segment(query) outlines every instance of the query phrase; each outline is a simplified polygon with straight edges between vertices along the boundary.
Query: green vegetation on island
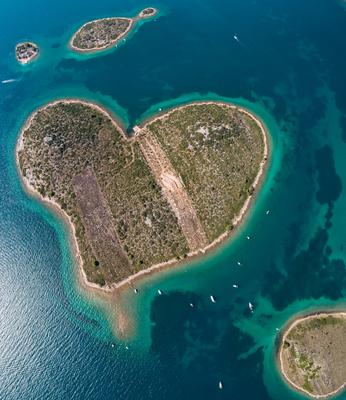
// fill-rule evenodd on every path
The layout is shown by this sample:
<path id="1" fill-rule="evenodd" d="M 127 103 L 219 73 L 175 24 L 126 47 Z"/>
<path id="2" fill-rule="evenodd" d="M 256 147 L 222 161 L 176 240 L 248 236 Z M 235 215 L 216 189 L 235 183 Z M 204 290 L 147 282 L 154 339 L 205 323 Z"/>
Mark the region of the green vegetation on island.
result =
<path id="1" fill-rule="evenodd" d="M 147 8 L 142 10 L 139 15 L 133 18 L 115 17 L 99 19 L 85 23 L 73 36 L 70 42 L 71 49 L 78 52 L 93 52 L 103 50 L 114 46 L 129 33 L 139 19 L 147 18 L 156 14 L 157 10 L 153 8 Z"/>
<path id="2" fill-rule="evenodd" d="M 16 58 L 18 62 L 22 64 L 26 64 L 32 61 L 37 57 L 39 53 L 39 49 L 37 45 L 35 43 L 29 42 L 23 42 L 16 45 L 16 51 L 15 49 L 16 54 Z"/>
<path id="3" fill-rule="evenodd" d="M 252 192 L 256 175 L 261 175 L 267 150 L 263 127 L 245 112 L 221 103 L 200 104 L 196 103 L 176 109 L 147 123 L 141 127 L 134 127 L 135 135 L 130 139 L 109 115 L 97 106 L 76 100 L 67 100 L 53 103 L 35 112 L 23 129 L 17 150 L 18 164 L 26 184 L 42 196 L 55 202 L 68 216 L 73 225 L 84 272 L 90 282 L 109 286 L 157 264 L 181 260 L 202 250 L 229 230 L 233 220 L 241 211 L 246 200 Z"/>
<path id="4" fill-rule="evenodd" d="M 154 135 L 157 139 L 177 172 L 180 176 L 195 206 L 198 215 L 209 241 L 213 241 L 224 232 L 232 228 L 232 221 L 238 214 L 246 199 L 253 191 L 253 184 L 263 157 L 263 149 L 264 145 L 260 127 L 250 116 L 234 108 L 222 106 L 218 104 L 197 104 L 184 108 L 179 108 L 165 117 L 148 124 L 147 129 L 150 135 Z"/>
<path id="5" fill-rule="evenodd" d="M 279 354 L 281 371 L 286 380 L 297 389 L 302 391 L 315 398 L 328 397 L 339 392 L 344 386 L 346 382 L 346 366 L 345 362 L 346 352 L 346 313 L 324 313 L 309 316 L 295 321 L 287 330 L 283 336 L 280 345 Z"/>

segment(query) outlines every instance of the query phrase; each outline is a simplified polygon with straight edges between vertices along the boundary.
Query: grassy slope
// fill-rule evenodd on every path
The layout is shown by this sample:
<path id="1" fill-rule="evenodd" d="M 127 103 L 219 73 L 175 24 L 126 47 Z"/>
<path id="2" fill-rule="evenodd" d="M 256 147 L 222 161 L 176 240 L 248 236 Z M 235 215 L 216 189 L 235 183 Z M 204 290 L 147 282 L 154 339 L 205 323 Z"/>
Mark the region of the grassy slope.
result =
<path id="1" fill-rule="evenodd" d="M 214 240 L 229 228 L 232 220 L 239 212 L 250 192 L 252 183 L 258 171 L 259 165 L 262 159 L 264 146 L 262 133 L 257 125 L 251 118 L 240 112 L 221 105 L 212 105 L 193 105 L 186 108 L 176 110 L 165 119 L 156 121 L 148 125 L 149 131 L 157 137 L 175 169 L 179 173 L 194 204 L 205 231 L 210 241 Z"/>

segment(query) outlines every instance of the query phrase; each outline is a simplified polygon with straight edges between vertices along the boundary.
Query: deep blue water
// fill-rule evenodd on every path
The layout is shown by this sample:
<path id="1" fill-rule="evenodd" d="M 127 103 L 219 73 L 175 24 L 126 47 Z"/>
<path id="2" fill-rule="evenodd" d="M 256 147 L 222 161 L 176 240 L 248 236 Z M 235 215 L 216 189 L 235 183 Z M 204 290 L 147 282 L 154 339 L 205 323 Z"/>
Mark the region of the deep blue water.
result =
<path id="1" fill-rule="evenodd" d="M 332 0 L 156 0 L 149 4 L 140 0 L 99 0 L 95 2 L 78 0 L 24 1 L 2 0 L 0 6 L 0 81 L 15 78 L 16 82 L 0 86 L 0 399 L 92 399 L 180 399 L 285 400 L 302 398 L 283 383 L 275 364 L 276 328 L 282 328 L 289 319 L 307 310 L 344 307 L 346 302 L 346 219 L 345 206 L 346 160 L 346 7 L 342 1 Z M 272 136 L 273 157 L 266 181 L 246 222 L 233 240 L 202 261 L 143 283 L 138 297 L 128 299 L 129 313 L 135 318 L 137 335 L 126 344 L 113 336 L 103 306 L 83 294 L 76 285 L 67 229 L 53 214 L 23 192 L 15 169 L 14 148 L 20 127 L 35 108 L 49 100 L 65 96 L 78 96 L 102 103 L 115 112 L 128 127 L 159 108 L 198 98 L 225 98 L 252 109 L 264 120 Z M 133 15 L 148 4 L 158 7 L 162 12 L 157 20 L 143 24 L 121 48 L 96 57 L 73 56 L 66 47 L 70 34 L 83 22 L 100 16 Z M 41 57 L 30 66 L 21 67 L 14 61 L 14 45 L 25 38 L 35 41 L 42 47 Z M 249 300 L 256 305 L 252 316 L 246 308 Z M 156 296 L 157 286 L 164 290 L 165 296 Z M 218 299 L 216 305 L 209 302 L 210 293 Z M 218 381 L 223 380 L 224 390 L 218 390 Z M 239 284 L 239 290 L 232 289 L 233 282 Z M 193 310 L 188 306 L 191 301 L 197 304 Z M 232 38 L 237 34 L 240 44 Z M 244 265 L 237 267 L 237 259 Z"/>

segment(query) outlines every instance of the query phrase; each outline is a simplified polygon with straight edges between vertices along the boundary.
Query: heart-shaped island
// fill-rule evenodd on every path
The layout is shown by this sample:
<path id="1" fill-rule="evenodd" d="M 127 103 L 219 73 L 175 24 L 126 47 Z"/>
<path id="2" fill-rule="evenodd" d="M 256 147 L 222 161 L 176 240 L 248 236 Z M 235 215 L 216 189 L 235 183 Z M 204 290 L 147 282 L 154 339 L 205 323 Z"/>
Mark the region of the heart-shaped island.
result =
<path id="1" fill-rule="evenodd" d="M 261 122 L 248 111 L 227 103 L 215 102 L 197 102 L 174 108 L 134 127 L 131 135 L 127 135 L 122 127 L 110 113 L 97 105 L 79 100 L 67 99 L 48 104 L 33 113 L 22 130 L 17 147 L 17 161 L 25 186 L 45 200 L 55 203 L 68 217 L 73 228 L 83 271 L 88 282 L 105 288 L 118 287 L 132 279 L 204 252 L 225 238 L 241 220 L 264 171 L 268 153 L 266 132 Z"/>

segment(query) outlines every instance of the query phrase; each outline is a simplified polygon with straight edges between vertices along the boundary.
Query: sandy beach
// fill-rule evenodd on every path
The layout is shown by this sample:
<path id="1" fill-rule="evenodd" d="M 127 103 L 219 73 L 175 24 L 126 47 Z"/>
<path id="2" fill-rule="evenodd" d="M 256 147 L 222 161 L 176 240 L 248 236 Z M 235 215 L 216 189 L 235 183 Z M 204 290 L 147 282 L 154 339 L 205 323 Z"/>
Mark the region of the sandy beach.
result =
<path id="1" fill-rule="evenodd" d="M 235 234 L 240 225 L 244 220 L 252 203 L 255 199 L 259 188 L 263 181 L 265 172 L 268 166 L 269 148 L 269 140 L 268 133 L 262 122 L 249 111 L 245 109 L 224 102 L 210 101 L 193 102 L 186 105 L 178 106 L 167 112 L 158 116 L 153 117 L 140 124 L 140 129 L 145 129 L 146 125 L 155 121 L 166 117 L 175 110 L 188 107 L 195 104 L 221 104 L 231 108 L 236 109 L 252 118 L 260 128 L 263 135 L 264 145 L 263 157 L 257 174 L 252 185 L 255 189 L 253 194 L 249 195 L 239 213 L 232 221 L 233 229 L 225 232 L 204 248 L 188 253 L 188 258 L 183 260 L 174 259 L 154 265 L 131 276 L 114 285 L 102 287 L 96 284 L 89 282 L 84 271 L 82 258 L 79 249 L 74 226 L 69 216 L 60 207 L 55 201 L 38 193 L 30 183 L 27 178 L 22 175 L 19 165 L 18 153 L 23 147 L 23 135 L 30 125 L 37 112 L 48 108 L 59 103 L 81 103 L 94 108 L 109 118 L 126 140 L 136 140 L 136 135 L 130 139 L 121 124 L 111 112 L 99 105 L 87 101 L 70 98 L 53 101 L 34 111 L 29 117 L 21 130 L 16 147 L 16 163 L 19 177 L 26 192 L 31 196 L 37 199 L 50 208 L 64 221 L 70 234 L 70 241 L 74 256 L 77 264 L 76 273 L 79 284 L 87 291 L 96 295 L 107 301 L 111 301 L 111 308 L 115 308 L 114 300 L 118 299 L 123 290 L 133 290 L 138 283 L 144 278 L 162 271 L 183 266 L 215 249 L 227 239 Z M 122 311 L 117 307 L 117 315 L 112 317 L 117 333 L 124 337 L 130 335 L 129 328 L 132 323 Z"/>

